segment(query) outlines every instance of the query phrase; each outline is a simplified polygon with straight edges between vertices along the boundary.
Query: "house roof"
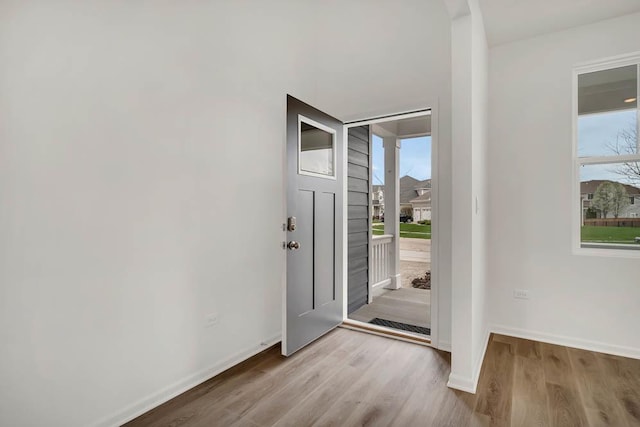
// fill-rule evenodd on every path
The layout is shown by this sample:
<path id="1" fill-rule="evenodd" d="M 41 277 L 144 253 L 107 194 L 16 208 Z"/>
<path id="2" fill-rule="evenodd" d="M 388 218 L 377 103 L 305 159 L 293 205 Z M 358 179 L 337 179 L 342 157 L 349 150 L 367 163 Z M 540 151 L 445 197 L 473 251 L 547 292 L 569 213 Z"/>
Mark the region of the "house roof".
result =
<path id="1" fill-rule="evenodd" d="M 400 204 L 408 204 L 419 195 L 416 189 L 431 189 L 431 179 L 420 181 L 410 176 L 406 175 L 400 178 Z"/>
<path id="2" fill-rule="evenodd" d="M 410 204 L 415 199 L 420 197 L 417 189 L 425 189 L 427 190 L 425 194 L 430 194 L 431 184 L 431 179 L 424 180 L 420 181 L 410 176 L 406 175 L 399 179 L 400 192 L 400 204 Z M 384 185 L 372 185 L 373 192 L 380 190 L 384 191 Z M 426 199 L 420 199 L 421 201 Z"/>
<path id="3" fill-rule="evenodd" d="M 429 190 L 421 195 L 409 201 L 412 203 L 421 202 L 430 202 L 431 200 L 431 193 Z"/>
<path id="4" fill-rule="evenodd" d="M 598 186 L 605 182 L 613 182 L 615 181 L 601 180 L 592 180 L 588 181 L 580 182 L 580 194 L 594 194 Z M 640 195 L 640 189 L 636 187 L 627 184 L 621 183 L 625 188 L 628 195 Z"/>
<path id="5" fill-rule="evenodd" d="M 431 207 L 431 193 L 432 192 L 428 191 L 423 194 L 415 198 L 410 201 L 412 207 Z"/>

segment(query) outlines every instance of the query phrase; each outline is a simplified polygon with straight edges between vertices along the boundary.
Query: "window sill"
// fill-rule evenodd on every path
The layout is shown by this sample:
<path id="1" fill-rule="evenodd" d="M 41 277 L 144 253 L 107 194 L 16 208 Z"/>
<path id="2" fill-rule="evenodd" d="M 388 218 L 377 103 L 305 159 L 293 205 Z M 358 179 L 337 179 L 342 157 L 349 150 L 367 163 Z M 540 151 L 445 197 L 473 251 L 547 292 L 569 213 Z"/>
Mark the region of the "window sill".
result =
<path id="1" fill-rule="evenodd" d="M 574 247 L 573 254 L 583 256 L 613 257 L 614 258 L 629 258 L 631 259 L 640 258 L 640 245 L 617 244 L 599 243 L 582 243 L 579 247 Z"/>

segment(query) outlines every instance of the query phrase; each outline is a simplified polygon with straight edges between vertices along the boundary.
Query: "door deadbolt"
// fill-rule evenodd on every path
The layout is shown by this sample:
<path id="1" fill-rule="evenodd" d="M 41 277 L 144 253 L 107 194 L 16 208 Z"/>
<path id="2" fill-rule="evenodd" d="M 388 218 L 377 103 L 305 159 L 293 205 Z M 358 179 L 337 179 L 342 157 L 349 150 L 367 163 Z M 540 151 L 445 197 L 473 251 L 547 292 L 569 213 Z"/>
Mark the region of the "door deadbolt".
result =
<path id="1" fill-rule="evenodd" d="M 294 216 L 290 217 L 289 216 L 287 223 L 287 230 L 291 232 L 296 230 L 296 217 L 292 217 Z"/>
<path id="2" fill-rule="evenodd" d="M 294 241 L 290 241 L 287 246 L 289 250 L 296 250 L 300 248 L 300 244 L 298 242 Z"/>

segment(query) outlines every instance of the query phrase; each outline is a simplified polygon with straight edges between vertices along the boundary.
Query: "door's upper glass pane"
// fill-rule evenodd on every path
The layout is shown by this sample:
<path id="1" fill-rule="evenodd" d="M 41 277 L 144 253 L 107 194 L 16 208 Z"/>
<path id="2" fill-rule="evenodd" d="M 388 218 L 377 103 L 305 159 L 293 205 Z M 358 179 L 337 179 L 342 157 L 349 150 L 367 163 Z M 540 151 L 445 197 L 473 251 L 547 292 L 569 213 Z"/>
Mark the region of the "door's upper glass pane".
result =
<path id="1" fill-rule="evenodd" d="M 638 142 L 637 138 L 638 116 L 637 112 L 638 100 L 638 69 L 636 65 L 610 69 L 578 75 L 578 156 L 609 156 L 633 154 L 638 153 Z"/>
<path id="2" fill-rule="evenodd" d="M 334 176 L 334 134 L 318 128 L 305 122 L 301 122 L 300 127 L 300 146 L 299 161 L 300 171 L 310 173 L 330 176 Z"/>

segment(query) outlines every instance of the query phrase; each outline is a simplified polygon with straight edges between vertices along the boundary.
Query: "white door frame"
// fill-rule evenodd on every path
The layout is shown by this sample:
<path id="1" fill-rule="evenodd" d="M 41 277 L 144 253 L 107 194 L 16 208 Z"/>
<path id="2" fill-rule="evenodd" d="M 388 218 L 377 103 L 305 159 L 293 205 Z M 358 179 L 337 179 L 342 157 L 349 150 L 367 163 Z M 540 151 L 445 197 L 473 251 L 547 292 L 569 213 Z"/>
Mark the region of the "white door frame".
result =
<path id="1" fill-rule="evenodd" d="M 431 335 L 431 347 L 437 347 L 438 342 L 438 290 L 440 282 L 439 277 L 439 247 L 440 229 L 439 212 L 440 208 L 439 197 L 439 168 L 438 145 L 439 137 L 438 102 L 431 102 L 429 107 L 411 112 L 401 112 L 382 117 L 378 117 L 349 122 L 344 125 L 342 150 L 343 148 L 343 171 L 347 172 L 348 128 L 411 118 L 431 116 L 431 138 L 432 142 L 431 151 L 432 182 L 431 195 L 432 232 L 431 237 Z M 348 270 L 347 266 L 348 260 L 348 229 L 344 226 L 343 233 L 343 283 L 343 321 L 348 320 Z M 343 211 L 344 219 L 348 218 L 347 213 L 348 182 L 345 178 L 343 185 Z M 369 195 L 371 195 L 372 181 L 371 150 L 369 156 L 370 160 L 369 175 Z M 371 233 L 369 229 L 369 262 L 371 262 Z M 372 142 L 372 133 L 370 128 L 370 151 Z"/>

